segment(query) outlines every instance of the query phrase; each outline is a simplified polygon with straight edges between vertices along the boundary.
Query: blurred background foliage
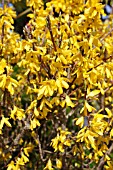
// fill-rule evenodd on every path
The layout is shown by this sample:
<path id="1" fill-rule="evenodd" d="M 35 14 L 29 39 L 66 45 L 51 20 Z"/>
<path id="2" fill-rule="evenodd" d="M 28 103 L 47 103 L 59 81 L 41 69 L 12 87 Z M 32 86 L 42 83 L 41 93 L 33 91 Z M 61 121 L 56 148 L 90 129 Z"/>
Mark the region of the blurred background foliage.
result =
<path id="1" fill-rule="evenodd" d="M 23 33 L 23 28 L 27 23 L 29 20 L 29 18 L 27 16 L 28 13 L 24 13 L 26 14 L 22 13 L 27 10 L 25 9 L 29 8 L 26 6 L 26 0 L 21 0 L 23 1 L 19 1 L 14 4 L 14 8 L 16 9 L 17 14 L 18 17 L 19 15 L 21 16 L 16 18 L 15 21 L 14 26 L 15 24 L 15 31 L 19 33 L 21 36 Z M 23 14 L 21 15 L 19 14 Z"/>

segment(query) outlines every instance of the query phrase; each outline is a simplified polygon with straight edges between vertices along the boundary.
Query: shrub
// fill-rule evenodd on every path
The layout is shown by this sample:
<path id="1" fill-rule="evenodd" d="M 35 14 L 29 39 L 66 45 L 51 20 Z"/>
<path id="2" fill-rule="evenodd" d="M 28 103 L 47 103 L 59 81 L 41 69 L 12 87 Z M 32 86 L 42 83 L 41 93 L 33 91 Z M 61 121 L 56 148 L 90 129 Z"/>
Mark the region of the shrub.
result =
<path id="1" fill-rule="evenodd" d="M 26 0 L 26 4 L 29 8 L 30 13 L 28 15 L 30 19 L 29 23 L 25 25 L 23 32 L 25 38 L 21 37 L 18 33 L 14 32 L 14 19 L 16 19 L 16 10 L 6 2 L 2 1 L 2 5 L 0 9 L 0 142 L 0 170 L 17 170 L 22 169 L 27 170 L 32 169 L 45 170 L 60 169 L 64 170 L 81 169 L 95 169 L 99 170 L 104 169 L 113 169 L 113 145 L 112 141 L 113 131 L 113 86 L 113 46 L 112 24 L 113 25 L 112 13 L 108 20 L 102 23 L 100 15 L 104 15 L 103 4 L 98 0 L 69 0 L 53 0 L 45 2 L 41 0 Z M 12 0 L 12 4 L 16 2 Z"/>

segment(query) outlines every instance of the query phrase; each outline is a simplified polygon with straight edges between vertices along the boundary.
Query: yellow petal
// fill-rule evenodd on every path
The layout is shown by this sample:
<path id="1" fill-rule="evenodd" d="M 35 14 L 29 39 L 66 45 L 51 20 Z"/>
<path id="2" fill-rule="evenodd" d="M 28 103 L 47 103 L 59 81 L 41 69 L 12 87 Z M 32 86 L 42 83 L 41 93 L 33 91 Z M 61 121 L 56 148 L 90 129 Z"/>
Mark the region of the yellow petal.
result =
<path id="1" fill-rule="evenodd" d="M 105 108 L 105 109 L 107 113 L 109 118 L 113 117 L 112 116 L 112 112 L 107 108 Z"/>
<path id="2" fill-rule="evenodd" d="M 82 127 L 84 122 L 84 117 L 82 116 L 79 118 L 78 119 L 76 122 L 76 125 L 81 125 L 82 123 Z"/>
<path id="3" fill-rule="evenodd" d="M 9 118 L 4 118 L 4 122 L 8 127 L 12 127 L 9 121 L 8 122 Z"/>
<path id="4" fill-rule="evenodd" d="M 99 94 L 100 92 L 100 90 L 95 90 L 91 92 L 86 96 L 89 97 L 94 97 L 94 96 Z"/>
<path id="5" fill-rule="evenodd" d="M 61 58 L 62 63 L 66 65 L 67 63 L 67 61 L 63 55 L 60 55 L 60 60 Z"/>
<path id="6" fill-rule="evenodd" d="M 57 84 L 59 94 L 62 94 L 63 92 L 62 85 L 61 87 L 61 82 L 58 78 L 56 81 L 56 86 Z"/>
<path id="7" fill-rule="evenodd" d="M 52 163 L 50 159 L 49 159 L 47 163 L 45 168 L 43 169 L 46 170 L 53 170 L 52 165 Z"/>
<path id="8" fill-rule="evenodd" d="M 64 88 L 66 89 L 70 88 L 69 87 L 68 83 L 63 80 L 61 82 Z"/>
<path id="9" fill-rule="evenodd" d="M 87 111 L 92 112 L 92 110 L 97 110 L 95 108 L 90 105 L 89 105 L 87 101 L 85 101 L 85 107 L 89 110 Z"/>
<path id="10" fill-rule="evenodd" d="M 74 103 L 73 103 L 68 95 L 66 95 L 66 100 L 67 106 L 74 107 L 75 106 Z"/>
<path id="11" fill-rule="evenodd" d="M 34 111 L 35 116 L 39 117 L 37 116 L 39 116 L 39 112 L 36 108 L 35 106 Z"/>
<path id="12" fill-rule="evenodd" d="M 56 159 L 56 164 L 57 168 L 61 169 L 62 167 L 62 161 L 60 159 Z"/>

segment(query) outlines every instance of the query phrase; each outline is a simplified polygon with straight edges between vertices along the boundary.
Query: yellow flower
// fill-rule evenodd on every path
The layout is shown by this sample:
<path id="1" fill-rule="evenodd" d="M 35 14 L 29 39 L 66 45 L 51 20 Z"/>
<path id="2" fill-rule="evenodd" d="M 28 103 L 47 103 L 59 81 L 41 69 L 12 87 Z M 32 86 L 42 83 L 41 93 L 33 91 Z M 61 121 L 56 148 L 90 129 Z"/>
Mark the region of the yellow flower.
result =
<path id="1" fill-rule="evenodd" d="M 43 169 L 46 170 L 54 170 L 52 167 L 52 163 L 50 159 L 49 159 L 47 163 L 45 168 Z"/>

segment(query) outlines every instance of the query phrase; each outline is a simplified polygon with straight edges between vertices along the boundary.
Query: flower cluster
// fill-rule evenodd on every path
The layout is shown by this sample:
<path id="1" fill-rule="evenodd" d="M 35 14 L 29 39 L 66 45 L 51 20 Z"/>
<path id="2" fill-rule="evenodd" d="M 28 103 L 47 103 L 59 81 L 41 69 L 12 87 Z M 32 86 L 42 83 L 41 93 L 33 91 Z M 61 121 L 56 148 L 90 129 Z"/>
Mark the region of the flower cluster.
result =
<path id="1" fill-rule="evenodd" d="M 113 73 L 113 31 L 112 24 L 113 26 L 112 11 L 108 21 L 102 22 L 101 17 L 104 13 L 104 7 L 100 0 L 71 0 L 47 0 L 43 2 L 42 0 L 26 0 L 26 4 L 30 12 L 27 16 L 31 19 L 23 29 L 25 39 L 14 31 L 14 19 L 16 19 L 16 10 L 8 5 L 9 1 L 4 1 L 0 9 L 0 141 L 2 141 L 0 145 L 0 168 L 9 170 L 30 169 L 48 169 L 50 170 L 63 168 L 68 169 L 85 168 L 108 169 L 113 168 L 112 161 L 113 157 L 112 153 L 113 147 L 112 141 L 113 137 Z M 12 3 L 18 2 L 11 0 Z"/>

